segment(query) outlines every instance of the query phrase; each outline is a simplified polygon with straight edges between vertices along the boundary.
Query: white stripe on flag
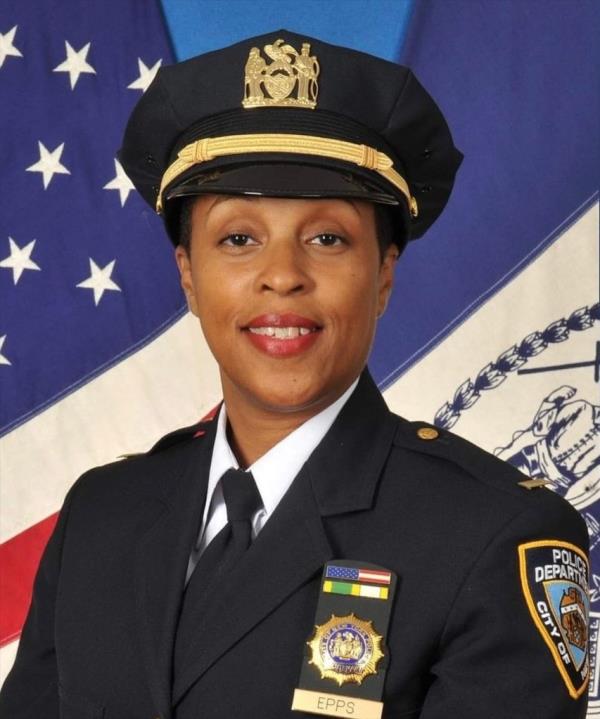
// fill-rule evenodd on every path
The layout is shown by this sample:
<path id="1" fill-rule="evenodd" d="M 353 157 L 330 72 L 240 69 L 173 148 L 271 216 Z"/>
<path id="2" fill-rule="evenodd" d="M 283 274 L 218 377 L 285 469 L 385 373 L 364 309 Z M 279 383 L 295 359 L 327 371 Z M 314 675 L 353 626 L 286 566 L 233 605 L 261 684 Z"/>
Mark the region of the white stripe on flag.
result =
<path id="1" fill-rule="evenodd" d="M 598 207 L 597 203 L 538 257 L 417 364 L 399 378 L 384 394 L 387 403 L 394 411 L 408 419 L 432 421 L 437 411 L 466 379 L 475 377 L 479 371 L 512 346 L 519 343 L 532 332 L 543 329 L 577 309 L 598 302 Z M 568 383 L 567 373 L 542 373 L 519 376 L 513 371 L 498 388 L 482 392 L 479 400 L 462 414 L 452 431 L 491 451 L 511 439 L 515 431 L 529 425 L 538 402 L 559 385 Z M 580 332 L 571 331 L 568 341 L 552 345 L 527 362 L 527 367 L 564 364 L 593 358 L 597 329 Z M 591 369 L 577 371 L 579 395 L 598 399 Z M 524 391 L 532 398 L 530 403 L 522 401 Z"/>
<path id="2" fill-rule="evenodd" d="M 116 460 L 120 454 L 146 451 L 162 435 L 181 426 L 196 422 L 221 399 L 220 384 L 216 365 L 200 331 L 198 320 L 188 313 L 151 343 L 0 439 L 0 454 L 2 458 L 2 481 L 0 485 L 0 541 L 5 541 L 58 510 L 68 489 L 81 473 L 94 466 Z"/>
<path id="3" fill-rule="evenodd" d="M 14 661 L 18 647 L 18 640 L 0 648 L 0 686 L 2 685 L 14 662 Z"/>

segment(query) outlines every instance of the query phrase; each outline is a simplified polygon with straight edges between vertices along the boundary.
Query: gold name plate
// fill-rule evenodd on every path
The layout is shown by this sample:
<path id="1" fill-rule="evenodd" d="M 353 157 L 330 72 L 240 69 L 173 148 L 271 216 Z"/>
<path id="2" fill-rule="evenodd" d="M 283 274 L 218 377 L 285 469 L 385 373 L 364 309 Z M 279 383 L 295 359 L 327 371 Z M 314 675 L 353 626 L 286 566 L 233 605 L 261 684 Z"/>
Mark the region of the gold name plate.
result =
<path id="1" fill-rule="evenodd" d="M 301 711 L 322 715 L 338 717 L 352 717 L 352 719 L 381 719 L 383 708 L 382 702 L 322 692 L 311 691 L 302 689 L 295 689 L 293 701 L 292 710 Z"/>

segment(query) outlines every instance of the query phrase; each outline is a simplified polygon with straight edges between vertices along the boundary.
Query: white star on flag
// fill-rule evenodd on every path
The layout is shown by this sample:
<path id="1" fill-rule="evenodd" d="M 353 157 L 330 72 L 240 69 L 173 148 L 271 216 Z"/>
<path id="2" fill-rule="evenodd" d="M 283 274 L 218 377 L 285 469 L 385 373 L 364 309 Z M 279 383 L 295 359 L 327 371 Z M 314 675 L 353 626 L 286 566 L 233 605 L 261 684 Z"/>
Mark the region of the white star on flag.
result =
<path id="1" fill-rule="evenodd" d="M 98 305 L 105 291 L 121 291 L 121 288 L 110 278 L 115 265 L 116 259 L 109 262 L 104 268 L 100 268 L 90 257 L 89 259 L 91 275 L 76 286 L 76 287 L 93 289 L 95 305 Z"/>
<path id="2" fill-rule="evenodd" d="M 24 270 L 39 270 L 41 269 L 30 257 L 36 243 L 35 239 L 22 248 L 17 245 L 13 238 L 9 237 L 10 255 L 0 261 L 0 267 L 13 269 L 13 281 L 16 286 Z"/>
<path id="3" fill-rule="evenodd" d="M 152 68 L 148 68 L 142 60 L 138 58 L 139 77 L 130 84 L 128 85 L 128 89 L 140 90 L 144 93 L 151 83 L 162 63 L 162 59 L 159 59 Z"/>
<path id="4" fill-rule="evenodd" d="M 19 57 L 23 57 L 22 53 L 14 46 L 14 39 L 18 26 L 16 25 L 5 34 L 0 33 L 0 68 L 2 67 L 7 56 Z"/>
<path id="5" fill-rule="evenodd" d="M 43 176 L 44 189 L 46 189 L 53 178 L 53 174 L 71 174 L 69 170 L 59 162 L 64 148 L 64 141 L 54 150 L 50 152 L 41 141 L 38 141 L 38 147 L 40 155 L 39 161 L 26 169 L 26 171 L 35 172 L 40 172 Z"/>
<path id="6" fill-rule="evenodd" d="M 11 365 L 11 362 L 3 355 L 1 351 L 7 335 L 4 335 L 0 337 L 0 365 Z"/>
<path id="7" fill-rule="evenodd" d="M 104 186 L 103 189 L 108 190 L 118 190 L 119 192 L 121 205 L 123 207 L 127 199 L 130 192 L 135 189 L 133 184 L 125 172 L 119 161 L 115 159 L 114 161 L 116 173 L 115 177 Z"/>
<path id="8" fill-rule="evenodd" d="M 81 74 L 84 73 L 96 74 L 96 71 L 86 60 L 91 45 L 90 41 L 76 52 L 69 42 L 65 41 L 66 52 L 67 56 L 63 62 L 53 69 L 53 72 L 62 72 L 69 73 L 71 89 L 74 89 Z"/>

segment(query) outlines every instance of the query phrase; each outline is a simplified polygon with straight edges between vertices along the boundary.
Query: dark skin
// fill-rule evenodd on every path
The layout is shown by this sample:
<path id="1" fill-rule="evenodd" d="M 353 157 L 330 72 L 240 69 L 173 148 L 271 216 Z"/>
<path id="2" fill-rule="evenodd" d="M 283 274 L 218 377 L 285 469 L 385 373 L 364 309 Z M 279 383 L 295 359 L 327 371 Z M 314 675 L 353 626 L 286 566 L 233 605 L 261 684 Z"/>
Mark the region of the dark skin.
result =
<path id="1" fill-rule="evenodd" d="M 218 363 L 229 422 L 229 440 L 241 466 L 248 467 L 296 428 L 331 404 L 345 391 L 364 368 L 373 341 L 377 320 L 383 314 L 392 288 L 394 266 L 399 252 L 394 244 L 380 257 L 372 203 L 334 199 L 297 199 L 208 195 L 199 197 L 193 206 L 190 251 L 178 246 L 176 258 L 189 307 L 199 319 L 208 344 Z M 293 315 L 309 322 L 311 338 L 298 352 L 288 350 L 300 332 Z M 250 335 L 267 334 L 282 316 L 277 332 L 290 332 L 293 338 L 271 338 L 266 349 Z M 251 332 L 248 324 L 265 316 L 258 329 Z"/>

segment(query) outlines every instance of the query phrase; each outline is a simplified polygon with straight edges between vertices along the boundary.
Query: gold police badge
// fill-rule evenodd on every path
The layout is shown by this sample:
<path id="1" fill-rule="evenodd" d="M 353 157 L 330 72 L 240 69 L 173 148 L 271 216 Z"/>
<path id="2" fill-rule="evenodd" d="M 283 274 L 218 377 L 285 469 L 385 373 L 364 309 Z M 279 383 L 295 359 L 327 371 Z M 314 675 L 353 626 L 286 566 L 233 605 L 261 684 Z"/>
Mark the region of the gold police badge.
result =
<path id="1" fill-rule="evenodd" d="M 372 622 L 359 619 L 353 613 L 342 617 L 332 616 L 325 624 L 315 626 L 315 636 L 307 643 L 311 650 L 312 657 L 309 663 L 315 665 L 321 673 L 321 678 L 328 678 L 336 681 L 339 686 L 348 682 L 360 684 L 366 676 L 377 673 L 377 664 L 384 655 L 381 649 L 382 637 L 373 629 Z"/>

